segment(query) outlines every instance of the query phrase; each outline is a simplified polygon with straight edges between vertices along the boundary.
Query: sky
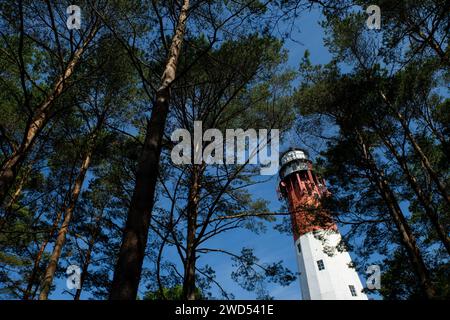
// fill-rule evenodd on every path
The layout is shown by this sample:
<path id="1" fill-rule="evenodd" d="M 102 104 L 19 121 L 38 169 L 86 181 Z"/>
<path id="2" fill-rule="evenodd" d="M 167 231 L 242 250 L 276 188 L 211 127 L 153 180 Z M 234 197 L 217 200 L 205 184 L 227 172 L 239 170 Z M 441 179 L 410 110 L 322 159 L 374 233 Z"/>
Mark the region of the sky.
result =
<path id="1" fill-rule="evenodd" d="M 214 238 L 206 243 L 204 247 L 213 248 L 219 248 L 239 253 L 242 247 L 248 247 L 253 248 L 256 256 L 260 258 L 260 263 L 272 263 L 282 260 L 285 267 L 296 273 L 298 269 L 296 259 L 295 248 L 292 236 L 281 233 L 275 230 L 269 225 L 265 233 L 257 234 L 245 230 L 239 229 Z M 318 22 L 323 18 L 316 8 L 311 11 L 303 13 L 301 17 L 297 18 L 294 32 L 291 37 L 292 40 L 286 40 L 285 47 L 289 52 L 288 65 L 292 68 L 297 69 L 300 61 L 307 49 L 310 53 L 310 59 L 313 64 L 322 64 L 330 61 L 331 56 L 323 42 L 324 33 Z M 236 299 L 255 299 L 257 295 L 253 292 L 248 292 L 239 287 L 231 278 L 231 273 L 234 269 L 230 258 L 221 254 L 210 253 L 201 257 L 198 262 L 200 266 L 207 264 L 212 266 L 216 272 L 216 279 L 226 291 L 233 293 Z M 269 201 L 269 208 L 274 211 L 278 210 L 282 204 L 278 199 L 276 191 L 278 181 L 276 174 L 268 181 L 251 187 L 250 192 L 255 196 Z M 271 284 L 267 285 L 268 293 L 276 299 L 296 300 L 301 299 L 300 285 L 298 279 L 286 287 Z M 65 288 L 65 279 L 56 279 L 55 283 L 57 288 L 49 298 L 54 299 L 71 299 L 70 295 L 62 293 Z M 298 138 L 293 134 L 289 134 L 283 146 L 285 148 L 299 145 Z M 174 261 L 179 260 L 175 253 L 169 253 L 165 256 Z M 218 297 L 217 290 L 213 289 L 212 292 Z M 364 287 L 366 281 L 362 280 Z M 143 291 L 141 287 L 141 296 Z"/>

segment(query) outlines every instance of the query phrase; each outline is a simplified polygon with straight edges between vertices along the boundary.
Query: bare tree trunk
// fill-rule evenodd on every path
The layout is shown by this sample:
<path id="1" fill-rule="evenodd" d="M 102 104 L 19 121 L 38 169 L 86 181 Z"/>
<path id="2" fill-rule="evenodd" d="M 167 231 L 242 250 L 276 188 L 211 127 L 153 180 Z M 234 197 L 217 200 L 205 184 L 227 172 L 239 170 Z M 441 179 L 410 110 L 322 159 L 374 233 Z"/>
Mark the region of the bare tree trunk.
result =
<path id="1" fill-rule="evenodd" d="M 39 297 L 40 300 L 47 300 L 48 296 L 53 280 L 61 253 L 63 247 L 65 242 L 68 229 L 84 180 L 91 161 L 93 147 L 89 146 L 78 175 L 75 181 L 70 200 L 69 205 L 65 212 L 63 222 L 59 230 L 53 251 L 45 273 Z"/>
<path id="2" fill-rule="evenodd" d="M 408 182 L 414 191 L 418 199 L 422 205 L 425 210 L 425 212 L 434 228 L 436 231 L 439 238 L 444 245 L 448 253 L 450 254 L 450 239 L 444 227 L 440 222 L 437 213 L 434 211 L 428 198 L 424 193 L 417 180 L 412 174 L 409 169 L 407 164 L 404 158 L 399 155 L 395 148 L 389 140 L 380 133 L 381 138 L 390 151 L 394 156 L 402 169 L 406 178 L 407 178 Z"/>
<path id="3" fill-rule="evenodd" d="M 148 124 L 145 141 L 136 174 L 136 183 L 131 201 L 118 259 L 115 267 L 114 276 L 110 292 L 110 300 L 117 300 L 122 299 L 131 300 L 136 299 L 141 274 L 148 234 L 151 215 L 154 203 L 154 196 L 159 170 L 159 164 L 162 138 L 165 130 L 166 120 L 169 111 L 170 89 L 175 77 L 179 57 L 184 36 L 189 7 L 189 0 L 184 0 L 170 48 L 168 58 L 161 81 L 161 85 L 157 92 L 150 120 Z"/>
<path id="4" fill-rule="evenodd" d="M 2 162 L 0 169 L 0 203 L 3 203 L 7 193 L 16 179 L 19 170 L 23 162 L 33 146 L 37 137 L 45 126 L 51 114 L 54 101 L 65 91 L 67 81 L 72 75 L 79 61 L 87 46 L 94 37 L 98 29 L 97 23 L 95 25 L 81 46 L 74 53 L 72 58 L 62 74 L 58 78 L 51 93 L 36 109 L 31 119 L 27 124 L 23 138 L 19 147 Z"/>
<path id="5" fill-rule="evenodd" d="M 387 206 L 390 214 L 399 232 L 399 237 L 407 252 L 413 267 L 419 279 L 420 285 L 425 295 L 428 299 L 436 299 L 436 294 L 430 278 L 429 272 L 423 260 L 422 255 L 418 247 L 414 236 L 410 228 L 408 223 L 403 214 L 395 196 L 384 176 L 383 172 L 377 167 L 376 163 L 366 145 L 359 132 L 357 132 L 358 142 L 365 160 L 366 161 L 371 172 L 371 177 L 378 189 L 380 194 Z"/>
<path id="6" fill-rule="evenodd" d="M 192 169 L 188 200 L 187 211 L 187 220 L 188 218 L 187 233 L 186 258 L 184 264 L 183 299 L 190 300 L 196 300 L 196 287 L 195 283 L 196 267 L 196 248 L 195 241 L 197 225 L 198 209 L 198 204 L 200 196 L 201 179 L 202 171 L 202 167 L 193 164 Z"/>

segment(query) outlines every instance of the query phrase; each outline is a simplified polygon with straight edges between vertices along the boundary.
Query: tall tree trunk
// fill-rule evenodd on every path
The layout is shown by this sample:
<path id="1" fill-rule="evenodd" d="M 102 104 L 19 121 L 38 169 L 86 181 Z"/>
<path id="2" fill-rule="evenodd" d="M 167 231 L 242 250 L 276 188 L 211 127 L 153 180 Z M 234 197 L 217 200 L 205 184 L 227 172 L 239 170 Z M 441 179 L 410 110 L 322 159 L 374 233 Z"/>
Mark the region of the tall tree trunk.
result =
<path id="1" fill-rule="evenodd" d="M 32 292 L 31 292 L 36 280 L 39 268 L 39 265 L 46 247 L 53 236 L 59 223 L 62 216 L 63 209 L 57 212 L 57 214 L 54 220 L 50 231 L 47 238 L 43 241 L 41 245 L 37 255 L 34 261 L 33 268 L 30 277 L 29 276 L 27 287 L 24 293 L 23 298 L 25 300 L 29 300 Z M 64 204 L 63 207 L 64 209 Z"/>
<path id="2" fill-rule="evenodd" d="M 136 174 L 136 183 L 131 201 L 118 258 L 115 268 L 114 275 L 109 298 L 113 300 L 125 299 L 130 300 L 136 299 L 141 274 L 154 200 L 157 180 L 159 173 L 159 164 L 162 138 L 165 128 L 167 116 L 169 111 L 170 89 L 175 77 L 179 57 L 184 36 L 189 7 L 189 0 L 184 0 L 179 17 L 178 22 L 169 51 L 169 55 L 161 81 L 161 86 L 157 91 L 151 117 L 148 123 L 145 141 Z"/>
<path id="3" fill-rule="evenodd" d="M 371 172 L 371 177 L 378 189 L 399 232 L 399 237 L 408 254 L 409 258 L 418 278 L 423 292 L 428 299 L 435 299 L 436 295 L 435 290 L 430 279 L 429 272 L 423 260 L 422 255 L 418 247 L 414 236 L 410 228 L 408 223 L 403 214 L 395 196 L 384 176 L 383 172 L 379 169 L 360 133 L 356 132 L 359 146 L 360 146 L 365 161 L 366 161 Z"/>
<path id="4" fill-rule="evenodd" d="M 437 214 L 433 209 L 430 202 L 428 197 L 425 194 L 419 184 L 415 176 L 413 176 L 408 167 L 408 165 L 403 157 L 399 155 L 395 148 L 389 140 L 383 134 L 379 133 L 380 136 L 383 142 L 394 156 L 398 163 L 402 169 L 405 176 L 408 182 L 414 191 L 417 197 L 425 211 L 426 214 L 434 228 L 439 238 L 443 244 L 449 254 L 450 254 L 450 240 L 444 226 L 441 223 Z"/>
<path id="5" fill-rule="evenodd" d="M 184 264 L 183 299 L 190 300 L 196 300 L 196 287 L 195 283 L 196 267 L 196 249 L 195 240 L 197 225 L 198 209 L 198 205 L 200 194 L 202 170 L 203 166 L 193 165 L 191 175 L 187 209 L 187 218 L 188 222 L 187 229 L 187 234 L 186 257 Z"/>
<path id="6" fill-rule="evenodd" d="M 0 168 L 0 205 L 4 200 L 6 195 L 17 177 L 18 172 L 23 162 L 33 146 L 37 137 L 45 126 L 52 112 L 52 107 L 56 99 L 63 93 L 67 86 L 67 81 L 73 74 L 76 67 L 88 45 L 97 33 L 98 27 L 96 22 L 89 34 L 81 46 L 76 50 L 64 71 L 58 78 L 51 93 L 36 109 L 25 129 L 25 132 L 20 145 L 16 150 L 3 161 Z"/>
<path id="7" fill-rule="evenodd" d="M 47 300 L 48 296 L 53 280 L 61 253 L 63 247 L 65 242 L 68 229 L 83 183 L 90 164 L 93 148 L 93 146 L 89 146 L 76 179 L 74 185 L 70 199 L 69 205 L 65 212 L 63 222 L 59 230 L 53 251 L 45 273 L 39 297 L 40 300 Z"/>

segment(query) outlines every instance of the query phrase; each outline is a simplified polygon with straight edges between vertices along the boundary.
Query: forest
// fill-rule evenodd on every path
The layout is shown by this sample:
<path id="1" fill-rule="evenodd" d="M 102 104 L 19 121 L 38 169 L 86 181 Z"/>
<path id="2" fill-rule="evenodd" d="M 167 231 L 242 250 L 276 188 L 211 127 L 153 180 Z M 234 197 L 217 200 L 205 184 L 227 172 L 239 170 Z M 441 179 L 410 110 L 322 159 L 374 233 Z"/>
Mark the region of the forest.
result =
<path id="1" fill-rule="evenodd" d="M 274 200 L 278 175 L 260 175 L 265 164 L 250 161 L 214 162 L 204 160 L 174 163 L 172 153 L 178 142 L 172 134 L 181 129 L 194 137 L 200 121 L 203 131 L 254 130 L 258 133 L 279 130 L 280 151 L 299 146 L 308 150 L 331 195 L 321 205 L 332 213 L 343 235 L 343 244 L 354 254 L 357 271 L 363 275 L 368 265 L 381 265 L 381 288 L 370 294 L 383 300 L 450 299 L 450 93 L 450 2 L 441 0 L 95 0 L 0 0 L 0 300 L 92 299 L 97 300 L 180 300 L 235 299 L 236 292 L 247 291 L 255 299 L 273 299 L 272 288 L 298 286 L 298 272 L 281 260 L 268 260 L 247 244 L 249 237 L 257 239 L 267 232 L 292 237 L 289 211 L 283 202 Z M 321 16 L 315 23 L 324 44 L 330 57 L 326 63 L 315 63 L 316 57 L 302 43 L 302 24 L 313 11 Z M 380 8 L 381 26 L 370 28 L 372 17 L 365 9 L 374 4 Z M 218 276 L 223 266 L 214 263 L 219 255 L 229 260 L 227 279 Z M 233 251 L 226 243 L 241 233 Z M 192 142 L 193 149 L 208 147 L 204 136 L 199 146 Z M 77 286 L 70 286 L 66 279 L 77 275 Z"/>

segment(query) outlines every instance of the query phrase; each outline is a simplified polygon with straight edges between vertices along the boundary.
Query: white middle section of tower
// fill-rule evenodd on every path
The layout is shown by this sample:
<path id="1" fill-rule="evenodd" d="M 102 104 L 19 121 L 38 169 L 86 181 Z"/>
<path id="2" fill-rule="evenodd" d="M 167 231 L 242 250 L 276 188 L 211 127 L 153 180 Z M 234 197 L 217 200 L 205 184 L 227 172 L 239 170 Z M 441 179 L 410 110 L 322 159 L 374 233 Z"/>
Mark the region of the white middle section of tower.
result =
<path id="1" fill-rule="evenodd" d="M 351 257 L 347 251 L 339 251 L 336 246 L 338 245 L 341 239 L 341 235 L 337 232 L 329 230 L 321 230 L 307 233 L 299 237 L 295 244 L 300 275 L 300 283 L 303 300 L 367 300 L 367 296 L 362 291 L 363 287 L 356 271 L 351 265 Z"/>

